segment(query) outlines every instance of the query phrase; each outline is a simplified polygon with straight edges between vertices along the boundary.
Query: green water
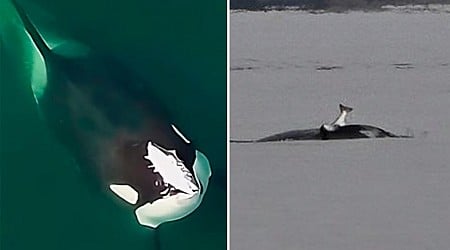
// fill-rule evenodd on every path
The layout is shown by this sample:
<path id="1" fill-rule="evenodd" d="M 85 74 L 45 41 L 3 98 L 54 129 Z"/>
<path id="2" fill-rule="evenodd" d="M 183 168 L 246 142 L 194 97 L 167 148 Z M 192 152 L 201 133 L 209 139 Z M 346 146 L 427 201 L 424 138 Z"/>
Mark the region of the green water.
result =
<path id="1" fill-rule="evenodd" d="M 67 39 L 74 39 L 104 53 L 109 53 L 132 69 L 137 74 L 152 81 L 154 93 L 168 109 L 175 123 L 209 159 L 213 173 L 210 186 L 200 207 L 192 214 L 181 220 L 164 224 L 160 227 L 161 249 L 226 249 L 226 1 L 86 1 L 38 1 L 30 2 L 20 1 L 33 20 L 47 31 L 48 37 L 58 36 Z M 39 115 L 30 86 L 26 82 L 31 66 L 22 68 L 15 67 L 22 56 L 26 37 L 11 39 L 17 30 L 11 29 L 15 16 L 8 0 L 0 0 L 0 102 L 0 116 L 1 224 L 0 250 L 47 249 L 153 249 L 154 244 L 153 231 L 138 225 L 134 216 L 123 204 L 92 190 L 80 174 L 70 154 L 56 140 Z"/>

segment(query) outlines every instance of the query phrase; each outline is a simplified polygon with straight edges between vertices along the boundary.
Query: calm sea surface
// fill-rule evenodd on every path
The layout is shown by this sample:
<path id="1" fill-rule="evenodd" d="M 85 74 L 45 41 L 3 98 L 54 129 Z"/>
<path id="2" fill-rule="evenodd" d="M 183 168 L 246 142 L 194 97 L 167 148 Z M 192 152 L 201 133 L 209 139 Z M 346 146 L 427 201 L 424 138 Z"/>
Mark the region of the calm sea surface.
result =
<path id="1" fill-rule="evenodd" d="M 348 122 L 376 125 L 398 134 L 413 133 L 416 138 L 407 140 L 391 139 L 263 143 L 257 144 L 231 144 L 231 249 L 336 250 L 364 249 L 393 250 L 448 249 L 450 226 L 450 108 L 450 14 L 419 11 L 395 11 L 374 13 L 353 12 L 340 14 L 313 14 L 291 11 L 257 12 L 236 12 L 231 14 L 231 77 L 230 81 L 231 109 L 231 139 L 252 139 L 287 130 L 318 127 L 324 122 L 330 122 L 338 115 L 338 104 L 342 102 L 354 108 Z"/>

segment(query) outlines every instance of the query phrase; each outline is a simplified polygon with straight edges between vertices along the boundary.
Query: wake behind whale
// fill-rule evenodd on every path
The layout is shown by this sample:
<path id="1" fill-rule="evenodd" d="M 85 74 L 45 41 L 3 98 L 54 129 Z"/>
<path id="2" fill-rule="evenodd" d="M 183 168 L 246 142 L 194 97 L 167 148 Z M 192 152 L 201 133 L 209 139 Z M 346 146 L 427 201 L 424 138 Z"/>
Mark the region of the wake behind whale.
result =
<path id="1" fill-rule="evenodd" d="M 339 105 L 340 111 L 339 115 L 331 124 L 323 124 L 318 128 L 306 129 L 292 130 L 271 135 L 259 139 L 239 140 L 231 139 L 230 143 L 252 143 L 265 142 L 286 141 L 309 140 L 327 140 L 350 139 L 377 138 L 412 138 L 412 135 L 397 135 L 381 128 L 370 125 L 356 124 L 351 124 L 347 125 L 346 121 L 347 115 L 354 109 L 352 108 L 341 104 Z"/>

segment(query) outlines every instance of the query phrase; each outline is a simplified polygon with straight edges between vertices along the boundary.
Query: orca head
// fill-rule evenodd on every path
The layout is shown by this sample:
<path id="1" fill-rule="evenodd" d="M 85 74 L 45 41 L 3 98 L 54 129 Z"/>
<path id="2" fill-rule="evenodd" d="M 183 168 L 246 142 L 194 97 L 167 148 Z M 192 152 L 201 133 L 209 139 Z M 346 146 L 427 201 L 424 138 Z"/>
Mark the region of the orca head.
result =
<path id="1" fill-rule="evenodd" d="M 116 141 L 115 149 L 111 152 L 113 155 L 108 168 L 110 174 L 105 180 L 109 186 L 109 190 L 133 207 L 137 219 L 140 224 L 154 228 L 165 222 L 180 219 L 194 211 L 200 204 L 205 193 L 211 174 L 210 166 L 206 157 L 200 152 L 194 149 L 189 143 L 175 144 L 169 144 L 162 141 L 155 141 L 150 139 L 138 141 L 129 136 Z"/>

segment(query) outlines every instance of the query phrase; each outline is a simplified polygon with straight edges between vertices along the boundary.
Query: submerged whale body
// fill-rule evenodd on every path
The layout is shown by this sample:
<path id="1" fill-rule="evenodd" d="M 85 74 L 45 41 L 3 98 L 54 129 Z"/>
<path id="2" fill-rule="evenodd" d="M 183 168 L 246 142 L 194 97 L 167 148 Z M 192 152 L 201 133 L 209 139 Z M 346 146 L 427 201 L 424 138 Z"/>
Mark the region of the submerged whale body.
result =
<path id="1" fill-rule="evenodd" d="M 33 88 L 36 101 L 43 116 L 57 137 L 73 156 L 83 173 L 99 188 L 117 199 L 121 199 L 133 209 L 140 224 L 154 228 L 164 222 L 179 219 L 189 214 L 199 206 L 207 188 L 211 172 L 208 160 L 171 122 L 167 113 L 155 97 L 150 96 L 145 90 L 145 82 L 134 75 L 124 67 L 110 58 L 90 53 L 78 56 L 64 56 L 50 49 L 22 8 L 13 1 L 27 32 L 38 49 L 45 62 L 47 82 L 41 89 Z"/>
<path id="2" fill-rule="evenodd" d="M 384 138 L 388 137 L 393 138 L 412 138 L 408 135 L 396 135 L 383 129 L 370 125 L 352 124 L 346 125 L 346 116 L 354 109 L 340 104 L 339 106 L 341 111 L 338 117 L 330 124 L 324 124 L 318 128 L 298 130 L 293 130 L 272 135 L 254 140 L 231 140 L 231 142 L 238 143 L 268 142 L 283 141 L 308 140 L 327 140 L 350 139 L 377 138 Z"/>

